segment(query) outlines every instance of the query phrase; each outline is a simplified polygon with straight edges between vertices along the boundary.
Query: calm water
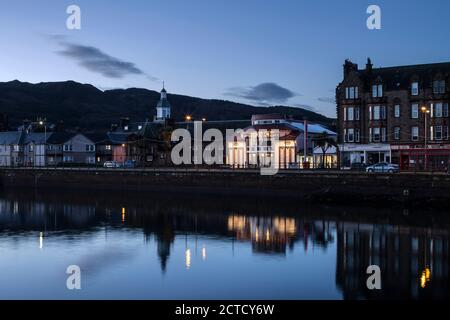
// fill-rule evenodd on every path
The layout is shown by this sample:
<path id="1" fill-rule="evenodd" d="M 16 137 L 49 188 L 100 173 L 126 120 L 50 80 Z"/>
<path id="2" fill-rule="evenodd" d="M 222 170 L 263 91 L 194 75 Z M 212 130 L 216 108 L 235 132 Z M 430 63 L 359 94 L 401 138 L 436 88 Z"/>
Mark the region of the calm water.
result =
<path id="1" fill-rule="evenodd" d="M 123 193 L 113 194 L 62 192 L 37 193 L 27 190 L 0 193 L 0 299 L 286 299 L 339 299 L 450 298 L 449 261 L 450 219 L 446 213 L 403 209 L 379 209 L 324 206 L 306 206 L 301 203 L 284 199 L 219 198 L 179 195 L 164 196 L 151 194 L 136 195 Z M 379 264 L 383 271 L 382 290 L 375 293 L 365 289 L 365 269 L 372 264 Z M 82 290 L 70 291 L 66 289 L 66 268 L 70 265 L 79 265 L 82 272 Z"/>

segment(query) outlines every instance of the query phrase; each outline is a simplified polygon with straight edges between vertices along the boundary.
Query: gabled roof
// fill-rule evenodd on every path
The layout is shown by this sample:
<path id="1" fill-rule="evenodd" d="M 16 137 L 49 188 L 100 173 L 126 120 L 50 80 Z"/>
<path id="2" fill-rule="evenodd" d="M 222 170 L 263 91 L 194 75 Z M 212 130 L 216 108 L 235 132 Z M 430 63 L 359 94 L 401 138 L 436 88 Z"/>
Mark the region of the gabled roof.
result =
<path id="1" fill-rule="evenodd" d="M 78 133 L 60 132 L 55 132 L 47 139 L 47 143 L 50 144 L 62 144 L 66 142 L 75 136 Z"/>
<path id="2" fill-rule="evenodd" d="M 19 131 L 11 131 L 9 132 L 0 132 L 0 145 L 7 145 L 20 144 L 22 139 L 23 139 L 23 132 Z"/>
<path id="3" fill-rule="evenodd" d="M 111 140 L 107 133 L 85 133 L 84 135 L 89 139 L 96 144 L 107 144 L 111 143 Z"/>
<path id="4" fill-rule="evenodd" d="M 24 134 L 24 137 L 22 143 L 25 144 L 33 143 L 36 144 L 45 144 L 53 134 L 52 132 L 47 132 L 49 133 L 28 133 Z"/>

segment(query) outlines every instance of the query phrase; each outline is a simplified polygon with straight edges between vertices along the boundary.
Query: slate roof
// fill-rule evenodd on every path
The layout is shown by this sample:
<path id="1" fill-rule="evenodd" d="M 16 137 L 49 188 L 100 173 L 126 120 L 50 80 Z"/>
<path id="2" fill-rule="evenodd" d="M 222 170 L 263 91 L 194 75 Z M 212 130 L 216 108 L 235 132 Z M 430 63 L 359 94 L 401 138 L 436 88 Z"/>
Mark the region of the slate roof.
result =
<path id="1" fill-rule="evenodd" d="M 111 139 L 108 135 L 107 133 L 85 133 L 84 135 L 90 140 L 96 144 L 110 144 L 112 143 Z"/>
<path id="2" fill-rule="evenodd" d="M 24 134 L 23 141 L 22 139 L 22 144 L 27 144 L 31 143 L 38 144 L 45 144 L 53 134 L 52 132 L 47 132 L 49 133 L 32 133 Z"/>
<path id="3" fill-rule="evenodd" d="M 450 62 L 440 63 L 414 65 L 400 66 L 380 68 L 372 68 L 372 70 L 365 69 L 357 70 L 367 89 L 373 81 L 380 79 L 385 87 L 387 91 L 402 89 L 407 90 L 409 89 L 412 81 L 416 79 L 420 81 L 420 87 L 432 87 L 432 83 L 437 75 L 441 75 L 444 79 L 450 77 Z"/>
<path id="4" fill-rule="evenodd" d="M 55 132 L 47 139 L 47 143 L 50 144 L 62 144 L 66 142 L 76 135 L 77 135 L 77 133 L 63 132 Z"/>
<path id="5" fill-rule="evenodd" d="M 23 133 L 19 131 L 11 131 L 9 132 L 0 132 L 0 145 L 9 145 L 20 144 L 22 141 L 23 137 Z"/>

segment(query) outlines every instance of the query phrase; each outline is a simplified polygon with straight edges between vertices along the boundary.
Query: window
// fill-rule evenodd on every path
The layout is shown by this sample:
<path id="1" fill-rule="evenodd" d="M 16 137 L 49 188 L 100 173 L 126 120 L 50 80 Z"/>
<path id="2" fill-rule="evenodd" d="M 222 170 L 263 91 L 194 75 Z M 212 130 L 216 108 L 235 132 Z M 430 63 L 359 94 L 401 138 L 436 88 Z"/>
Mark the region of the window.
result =
<path id="1" fill-rule="evenodd" d="M 412 104 L 411 109 L 411 118 L 416 119 L 420 118 L 419 117 L 419 105 L 417 104 Z"/>
<path id="2" fill-rule="evenodd" d="M 394 108 L 394 116 L 395 118 L 399 118 L 400 116 L 400 105 L 395 105 Z"/>
<path id="3" fill-rule="evenodd" d="M 73 159 L 75 159 L 71 156 L 64 156 L 63 158 L 63 162 L 73 162 Z"/>
<path id="4" fill-rule="evenodd" d="M 434 81 L 433 82 L 433 93 L 436 94 L 441 94 L 445 93 L 445 89 L 446 85 L 445 80 L 436 80 Z"/>
<path id="5" fill-rule="evenodd" d="M 394 139 L 396 140 L 400 140 L 400 127 L 394 127 Z"/>
<path id="6" fill-rule="evenodd" d="M 73 146 L 71 145 L 69 145 L 65 144 L 64 147 L 64 151 L 72 151 L 73 150 Z"/>
<path id="7" fill-rule="evenodd" d="M 373 116 L 372 111 L 372 106 L 369 106 L 369 120 L 372 120 Z"/>
<path id="8" fill-rule="evenodd" d="M 412 127 L 411 130 L 411 140 L 414 141 L 418 141 L 419 135 L 419 127 L 415 126 L 417 127 Z"/>
<path id="9" fill-rule="evenodd" d="M 383 95 L 383 86 L 380 84 L 376 85 L 373 85 L 372 88 L 372 95 L 374 98 L 378 97 L 382 97 Z"/>
<path id="10" fill-rule="evenodd" d="M 124 127 L 124 131 L 128 131 L 129 130 L 129 126 L 127 125 L 125 126 Z"/>
<path id="11" fill-rule="evenodd" d="M 348 142 L 354 142 L 354 129 L 348 129 Z"/>
<path id="12" fill-rule="evenodd" d="M 356 121 L 360 120 L 360 109 L 359 107 L 355 107 L 355 120 L 358 120 Z"/>
<path id="13" fill-rule="evenodd" d="M 419 83 L 417 82 L 413 82 L 411 86 L 411 95 L 416 96 L 419 94 Z"/>
<path id="14" fill-rule="evenodd" d="M 349 94 L 349 99 L 354 99 L 355 96 L 355 92 L 354 87 L 350 87 Z"/>
<path id="15" fill-rule="evenodd" d="M 359 97 L 358 87 L 346 87 L 345 90 L 345 98 L 348 99 L 358 99 Z"/>
<path id="16" fill-rule="evenodd" d="M 343 141 L 344 143 L 347 142 L 347 129 L 344 129 L 343 132 Z"/>
<path id="17" fill-rule="evenodd" d="M 380 128 L 374 128 L 372 129 L 373 135 L 373 142 L 380 142 L 381 136 L 380 132 Z"/>
<path id="18" fill-rule="evenodd" d="M 443 139 L 448 140 L 448 126 L 443 126 Z"/>
<path id="19" fill-rule="evenodd" d="M 380 106 L 374 106 L 373 109 L 373 119 L 375 120 L 379 120 L 380 118 Z"/>
<path id="20" fill-rule="evenodd" d="M 384 143 L 385 142 L 387 138 L 386 133 L 386 128 L 381 128 L 381 139 Z"/>
<path id="21" fill-rule="evenodd" d="M 443 106 L 443 117 L 447 117 L 449 116 L 448 109 L 448 103 L 445 103 Z"/>
<path id="22" fill-rule="evenodd" d="M 348 113 L 347 118 L 348 121 L 353 121 L 354 119 L 354 109 L 353 107 L 349 107 L 347 110 Z"/>
<path id="23" fill-rule="evenodd" d="M 386 106 L 381 106 L 380 109 L 380 118 L 382 119 L 386 119 Z"/>
<path id="24" fill-rule="evenodd" d="M 35 145 L 31 144 L 29 146 L 29 152 L 33 152 L 34 150 L 34 146 Z"/>
<path id="25" fill-rule="evenodd" d="M 441 103 L 436 103 L 434 106 L 434 110 L 433 110 L 434 112 L 432 114 L 434 117 L 441 118 L 443 114 L 443 104 Z"/>
<path id="26" fill-rule="evenodd" d="M 86 147 L 86 151 L 95 151 L 95 145 L 91 145 L 87 144 Z"/>
<path id="27" fill-rule="evenodd" d="M 106 145 L 105 148 L 107 150 L 112 150 L 112 146 L 110 145 Z"/>
<path id="28" fill-rule="evenodd" d="M 344 107 L 344 111 L 343 109 L 344 113 L 343 111 L 344 117 L 344 121 L 348 120 L 347 119 L 347 108 Z"/>
<path id="29" fill-rule="evenodd" d="M 360 131 L 359 129 L 355 129 L 355 142 L 360 142 Z"/>
<path id="30" fill-rule="evenodd" d="M 442 140 L 442 126 L 435 126 L 434 129 L 434 136 L 435 140 Z M 431 128 L 433 128 L 432 126 Z"/>

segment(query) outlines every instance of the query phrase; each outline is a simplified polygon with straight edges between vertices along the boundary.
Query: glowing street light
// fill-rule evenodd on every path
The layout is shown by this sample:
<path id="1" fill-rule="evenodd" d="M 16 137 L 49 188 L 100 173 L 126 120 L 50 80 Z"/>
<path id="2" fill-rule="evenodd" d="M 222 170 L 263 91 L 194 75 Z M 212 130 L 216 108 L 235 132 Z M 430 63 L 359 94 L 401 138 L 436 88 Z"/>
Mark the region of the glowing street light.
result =
<path id="1" fill-rule="evenodd" d="M 430 111 L 426 106 L 422 106 L 421 109 L 422 113 L 424 113 L 424 142 L 425 154 L 424 153 L 425 160 L 425 171 L 427 168 L 427 161 L 428 163 L 427 150 L 427 115 L 430 114 Z"/>

